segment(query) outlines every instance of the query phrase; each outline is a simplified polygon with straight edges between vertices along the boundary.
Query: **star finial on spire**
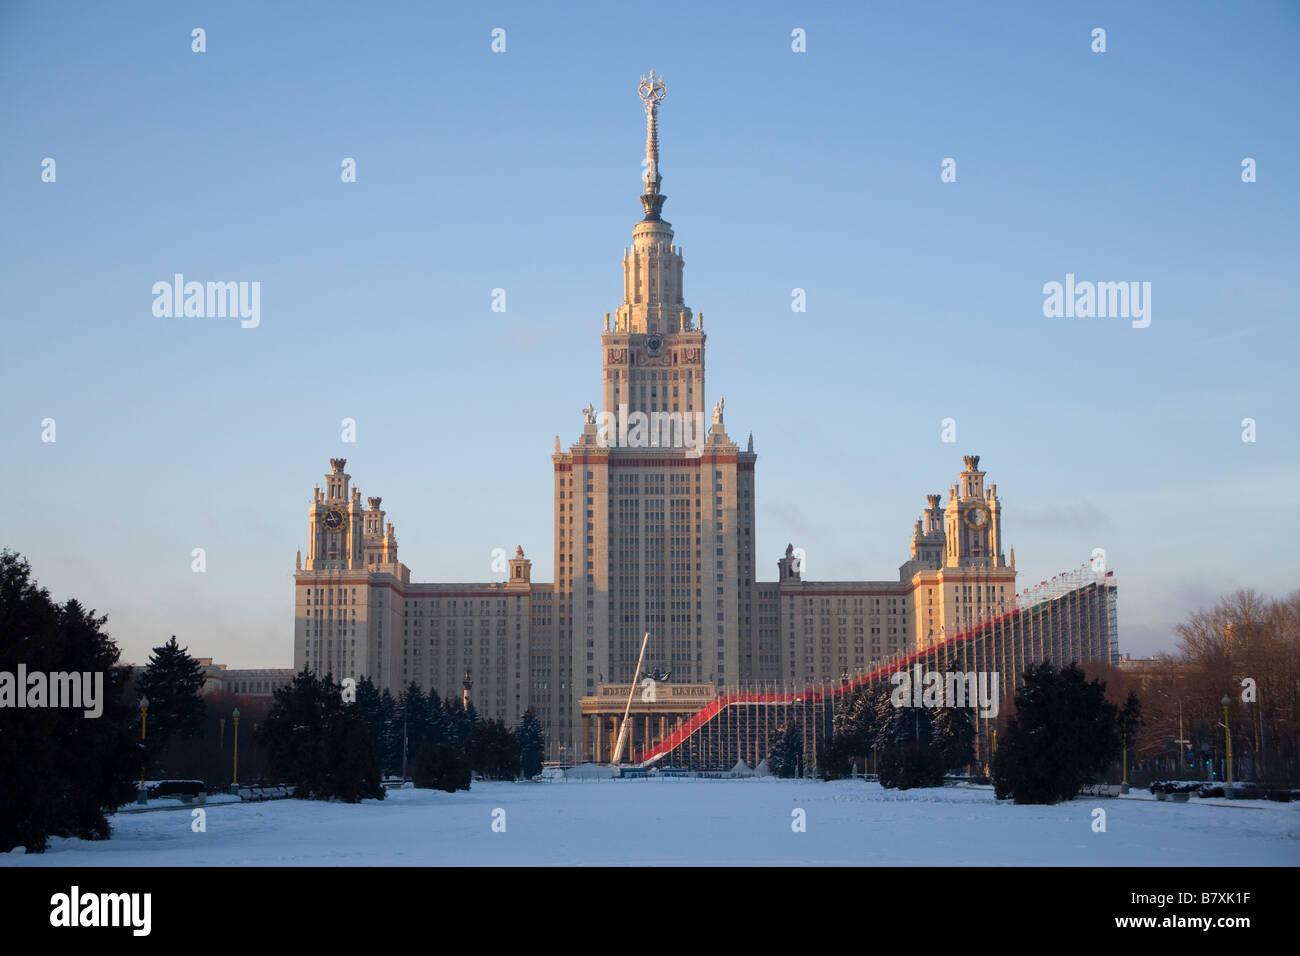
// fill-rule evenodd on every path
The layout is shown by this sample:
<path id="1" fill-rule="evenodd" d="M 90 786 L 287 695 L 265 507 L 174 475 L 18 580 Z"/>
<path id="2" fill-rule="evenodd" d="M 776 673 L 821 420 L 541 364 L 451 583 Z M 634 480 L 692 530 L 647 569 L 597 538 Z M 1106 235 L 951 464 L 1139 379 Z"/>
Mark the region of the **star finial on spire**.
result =
<path id="1" fill-rule="evenodd" d="M 666 197 L 660 194 L 661 178 L 659 171 L 659 158 L 657 128 L 657 117 L 658 107 L 666 95 L 666 85 L 662 77 L 657 77 L 652 69 L 647 77 L 643 75 L 638 89 L 647 115 L 647 141 L 643 175 L 646 191 L 641 198 L 645 212 L 645 221 L 656 221 L 660 219 L 660 212 Z"/>

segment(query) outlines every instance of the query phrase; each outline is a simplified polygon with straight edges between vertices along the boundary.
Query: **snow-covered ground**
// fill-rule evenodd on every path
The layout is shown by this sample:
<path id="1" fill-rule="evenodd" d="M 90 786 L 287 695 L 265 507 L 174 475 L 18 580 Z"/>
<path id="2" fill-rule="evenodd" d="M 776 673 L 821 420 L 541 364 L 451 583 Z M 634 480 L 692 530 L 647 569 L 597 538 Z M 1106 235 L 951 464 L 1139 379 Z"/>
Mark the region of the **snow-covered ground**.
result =
<path id="1" fill-rule="evenodd" d="M 0 854 L 0 865 L 511 865 L 839 864 L 894 865 L 1300 865 L 1300 805 L 1256 801 L 1158 802 L 1142 791 L 1123 799 L 1082 799 L 1051 807 L 1020 807 L 995 801 L 989 788 L 944 788 L 898 792 L 860 781 L 648 779 L 593 782 L 475 783 L 471 791 L 453 794 L 413 789 L 390 791 L 387 799 L 354 805 L 288 800 L 206 806 L 206 832 L 192 831 L 193 814 L 185 809 L 115 815 L 111 841 L 52 840 L 45 855 Z M 1093 808 L 1106 811 L 1106 832 L 1093 832 Z M 794 809 L 804 810 L 806 832 L 793 832 Z M 504 810 L 504 833 L 492 829 L 499 810 Z"/>

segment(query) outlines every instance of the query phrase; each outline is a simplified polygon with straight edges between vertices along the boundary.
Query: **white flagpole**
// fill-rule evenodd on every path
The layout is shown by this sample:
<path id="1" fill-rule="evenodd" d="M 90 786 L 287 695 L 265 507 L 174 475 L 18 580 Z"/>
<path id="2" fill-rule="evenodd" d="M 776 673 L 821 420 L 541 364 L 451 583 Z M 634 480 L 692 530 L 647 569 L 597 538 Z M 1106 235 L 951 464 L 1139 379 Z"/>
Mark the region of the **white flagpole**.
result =
<path id="1" fill-rule="evenodd" d="M 629 725 L 628 720 L 632 701 L 637 685 L 637 678 L 639 677 L 646 647 L 648 643 L 649 633 L 646 631 L 631 685 L 623 719 L 613 755 L 611 761 L 611 766 L 617 767 L 628 735 Z"/>

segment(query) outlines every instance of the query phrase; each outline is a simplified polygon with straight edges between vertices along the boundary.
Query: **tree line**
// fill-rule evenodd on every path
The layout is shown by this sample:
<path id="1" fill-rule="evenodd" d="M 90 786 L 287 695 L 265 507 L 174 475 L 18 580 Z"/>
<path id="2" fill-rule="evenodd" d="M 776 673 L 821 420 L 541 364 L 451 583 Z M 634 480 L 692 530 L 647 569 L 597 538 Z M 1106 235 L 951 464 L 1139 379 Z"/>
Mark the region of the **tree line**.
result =
<path id="1" fill-rule="evenodd" d="M 104 629 L 108 618 L 72 599 L 59 605 L 35 580 L 29 563 L 19 554 L 0 549 L 0 768 L 0 854 L 21 846 L 29 852 L 43 852 L 50 836 L 107 839 L 111 831 L 107 816 L 133 799 L 141 782 L 161 777 L 195 779 L 219 790 L 234 778 L 235 710 L 239 709 L 239 781 L 290 784 L 301 798 L 356 800 L 383 796 L 382 777 L 407 772 L 417 786 L 467 789 L 475 772 L 488 780 L 508 780 L 540 774 L 545 744 L 540 723 L 531 709 L 513 730 L 499 720 L 483 720 L 476 711 L 410 684 L 397 700 L 364 679 L 355 686 L 355 702 L 332 677 L 300 672 L 269 701 L 221 692 L 204 695 L 205 669 L 174 637 L 152 650 L 148 664 L 137 675 L 120 663 L 120 648 Z M 87 718 L 83 708 L 16 705 L 15 674 L 102 674 L 99 717 Z"/>
<path id="2" fill-rule="evenodd" d="M 1193 613 L 1175 627 L 1176 649 L 1124 670 L 1099 666 L 1089 668 L 1113 686 L 1138 695 L 1145 719 L 1130 741 L 1130 778 L 1139 783 L 1160 779 L 1224 780 L 1228 747 L 1230 738 L 1234 781 L 1250 780 L 1269 787 L 1293 787 L 1300 783 L 1300 589 L 1281 599 L 1267 599 L 1251 589 L 1240 589 Z"/>
<path id="3" fill-rule="evenodd" d="M 395 699 L 386 688 L 381 692 L 368 677 L 346 688 L 330 674 L 320 676 L 304 668 L 289 684 L 275 689 L 269 711 L 253 738 L 265 750 L 269 782 L 293 785 L 295 797 L 311 799 L 338 799 L 351 802 L 384 796 L 383 778 L 400 776 L 420 787 L 454 791 L 469 788 L 474 773 L 492 782 L 539 775 L 545 746 L 540 723 L 530 709 L 517 728 L 511 729 L 501 719 L 482 719 L 471 701 L 466 707 L 458 699 L 442 700 L 434 689 L 426 695 L 414 681 Z"/>
<path id="4" fill-rule="evenodd" d="M 1071 799 L 1082 787 L 1108 771 L 1122 753 L 1123 742 L 1134 737 L 1142 725 L 1141 702 L 1131 693 L 1121 706 L 1107 699 L 1105 682 L 1089 678 L 1075 663 L 1061 667 L 1041 662 L 1025 669 L 1014 702 L 1014 710 L 1004 718 L 990 766 L 996 797 L 1022 803 L 1051 803 Z M 883 787 L 903 789 L 942 786 L 946 775 L 969 771 L 974 760 L 975 714 L 971 707 L 899 706 L 889 685 L 882 682 L 859 688 L 841 698 L 834 709 L 830 739 L 818 746 L 814 764 L 822 780 L 848 776 L 859 762 L 865 767 L 869 757 Z M 804 775 L 803 729 L 797 721 L 777 732 L 768 765 L 777 776 L 791 777 Z"/>
<path id="5" fill-rule="evenodd" d="M 891 688 L 885 683 L 863 686 L 843 696 L 835 705 L 830 738 L 817 746 L 814 764 L 821 779 L 828 780 L 850 776 L 859 761 L 865 767 L 869 757 L 883 787 L 903 789 L 942 786 L 945 773 L 958 771 L 973 761 L 974 711 L 970 708 L 897 707 L 891 699 Z M 793 777 L 805 774 L 804 727 L 797 721 L 777 732 L 768 763 L 775 776 Z"/>

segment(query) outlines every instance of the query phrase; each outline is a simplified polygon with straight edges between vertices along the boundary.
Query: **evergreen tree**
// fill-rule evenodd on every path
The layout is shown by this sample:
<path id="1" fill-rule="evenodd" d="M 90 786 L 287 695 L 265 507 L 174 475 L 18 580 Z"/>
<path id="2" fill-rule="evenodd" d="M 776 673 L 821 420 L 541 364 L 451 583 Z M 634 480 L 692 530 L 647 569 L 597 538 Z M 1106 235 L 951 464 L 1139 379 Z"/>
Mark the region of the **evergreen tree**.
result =
<path id="1" fill-rule="evenodd" d="M 474 729 L 480 721 L 477 711 L 471 701 L 468 708 L 464 707 L 459 699 L 452 698 L 446 705 L 445 722 L 448 742 L 463 749 L 467 747 L 471 738 Z"/>
<path id="2" fill-rule="evenodd" d="M 278 781 L 294 784 L 297 796 L 306 797 L 323 788 L 320 746 L 325 739 L 326 715 L 329 705 L 325 699 L 322 681 L 304 667 L 288 686 L 274 689 L 272 710 L 261 726 L 260 738 L 267 750 L 270 768 Z"/>
<path id="3" fill-rule="evenodd" d="M 381 693 L 368 676 L 364 676 L 356 683 L 356 700 L 354 705 L 365 724 L 377 752 L 382 753 L 382 742 L 385 730 L 383 719 Z"/>
<path id="4" fill-rule="evenodd" d="M 886 697 L 882 697 L 877 706 L 877 731 L 875 743 L 878 750 L 878 767 L 879 781 L 883 787 L 903 789 L 942 786 L 944 767 L 940 748 L 935 744 L 933 723 L 930 708 L 911 706 L 897 707 Z"/>
<path id="5" fill-rule="evenodd" d="M 304 667 L 290 685 L 274 690 L 274 703 L 258 734 L 258 742 L 266 747 L 271 773 L 279 780 L 293 784 L 297 797 L 316 799 L 339 798 L 354 803 L 365 797 L 383 798 L 379 761 L 362 712 L 355 705 L 342 703 L 342 687 L 329 675 L 319 678 Z"/>
<path id="6" fill-rule="evenodd" d="M 381 693 L 379 706 L 381 737 L 375 741 L 376 750 L 379 755 L 383 772 L 388 775 L 397 775 L 401 769 L 402 724 L 398 714 L 398 702 L 386 687 Z"/>
<path id="7" fill-rule="evenodd" d="M 355 803 L 366 797 L 384 798 L 379 764 L 368 729 L 358 715 L 345 711 L 345 717 L 332 723 L 326 738 L 325 774 L 321 797 L 336 797 L 350 803 Z"/>
<path id="8" fill-rule="evenodd" d="M 429 737 L 428 730 L 433 722 L 429 713 L 429 702 L 416 682 L 411 681 L 403 691 L 397 703 L 396 724 L 396 731 L 399 748 L 398 770 L 403 764 L 401 757 L 403 746 L 408 768 L 410 760 L 420 749 Z"/>
<path id="9" fill-rule="evenodd" d="M 793 778 L 803 774 L 803 734 L 801 724 L 796 722 L 778 731 L 768 759 L 769 767 L 775 776 L 785 778 Z"/>
<path id="10" fill-rule="evenodd" d="M 933 739 L 940 752 L 944 772 L 959 773 L 975 762 L 974 744 L 976 729 L 974 705 L 978 702 L 972 697 L 966 707 L 943 707 L 936 709 L 932 715 Z M 960 651 L 952 661 L 948 669 L 960 673 L 967 673 L 966 655 Z"/>
<path id="11" fill-rule="evenodd" d="M 524 714 L 520 724 L 516 731 L 516 738 L 520 755 L 522 776 L 526 779 L 531 779 L 542 773 L 546 742 L 541 724 L 531 706 Z"/>
<path id="12" fill-rule="evenodd" d="M 1145 722 L 1142 715 L 1142 709 L 1140 700 L 1134 691 L 1130 691 L 1123 706 L 1119 711 L 1117 717 L 1117 728 L 1120 732 L 1122 748 L 1131 752 L 1135 741 Z"/>
<path id="13" fill-rule="evenodd" d="M 448 724 L 446 708 L 435 688 L 431 688 L 427 696 L 427 739 L 436 743 L 443 743 L 448 741 Z"/>
<path id="14" fill-rule="evenodd" d="M 504 721 L 491 719 L 479 723 L 472 731 L 469 753 L 472 770 L 489 780 L 514 780 L 518 777 L 520 763 L 517 743 L 514 733 L 506 727 Z"/>
<path id="15" fill-rule="evenodd" d="M 206 678 L 201 664 L 178 644 L 173 634 L 169 641 L 153 649 L 150 659 L 136 683 L 137 693 L 148 700 L 146 736 L 151 753 L 157 753 L 174 736 L 187 739 L 202 735 L 205 708 L 201 693 Z"/>
<path id="16" fill-rule="evenodd" d="M 862 686 L 845 695 L 835 709 L 832 724 L 832 736 L 829 743 L 818 743 L 818 770 L 823 779 L 836 779 L 847 776 L 852 772 L 854 757 L 865 759 L 872 753 L 879 720 L 878 716 L 881 696 L 888 697 L 888 689 L 880 684 Z"/>
<path id="17" fill-rule="evenodd" d="M 822 740 L 818 742 L 816 753 L 817 762 L 816 769 L 821 779 L 826 780 L 842 779 L 851 775 L 853 771 L 853 758 L 859 754 L 849 740 L 839 735 L 833 735 L 828 741 Z"/>
<path id="18" fill-rule="evenodd" d="M 1105 698 L 1105 685 L 1096 679 L 1089 681 L 1074 663 L 1058 670 L 1046 662 L 1028 667 L 1023 676 L 1023 686 L 1015 698 L 1015 711 L 1008 721 L 993 762 L 994 789 L 999 800 L 1011 796 L 1017 803 L 1048 804 L 1071 799 L 1085 783 L 1106 770 L 1120 752 L 1118 709 Z"/>
<path id="19" fill-rule="evenodd" d="M 30 565 L 18 554 L 3 550 L 0 554 L 0 671 L 14 676 L 12 682 L 0 684 L 0 786 L 0 854 L 22 845 L 29 852 L 44 852 L 48 836 L 73 836 L 85 839 L 106 839 L 111 831 L 105 814 L 132 799 L 140 766 L 140 716 L 134 700 L 126 700 L 126 671 L 117 666 L 120 650 L 103 629 L 106 619 L 72 600 L 60 606 L 32 580 Z M 15 686 L 19 663 L 25 666 L 29 679 L 33 673 L 93 674 L 102 677 L 101 713 L 93 718 L 84 714 L 95 707 L 13 707 L 18 694 L 27 695 L 29 688 Z"/>
<path id="20" fill-rule="evenodd" d="M 416 788 L 437 789 L 450 792 L 470 789 L 472 775 L 469 759 L 461 748 L 453 744 L 426 742 L 416 756 L 413 771 L 413 781 Z"/>
<path id="21" fill-rule="evenodd" d="M 887 693 L 881 684 L 860 687 L 846 695 L 836 710 L 833 720 L 833 732 L 835 736 L 844 739 L 846 749 L 855 755 L 864 755 L 870 751 L 876 730 L 879 699 L 882 693 Z"/>
<path id="22" fill-rule="evenodd" d="M 943 771 L 950 773 L 958 773 L 974 763 L 975 713 L 971 707 L 943 707 L 935 710 L 932 716 L 933 740 L 939 752 Z"/>
<path id="23" fill-rule="evenodd" d="M 362 677 L 357 684 L 355 705 L 368 731 L 374 751 L 378 758 L 381 772 L 385 774 L 396 774 L 400 768 L 400 759 L 395 766 L 394 760 L 398 755 L 399 740 L 395 746 L 392 736 L 392 732 L 396 703 L 386 688 L 381 694 L 369 677 Z"/>

